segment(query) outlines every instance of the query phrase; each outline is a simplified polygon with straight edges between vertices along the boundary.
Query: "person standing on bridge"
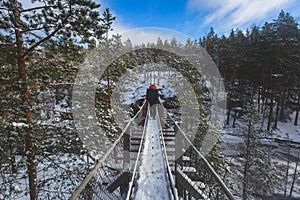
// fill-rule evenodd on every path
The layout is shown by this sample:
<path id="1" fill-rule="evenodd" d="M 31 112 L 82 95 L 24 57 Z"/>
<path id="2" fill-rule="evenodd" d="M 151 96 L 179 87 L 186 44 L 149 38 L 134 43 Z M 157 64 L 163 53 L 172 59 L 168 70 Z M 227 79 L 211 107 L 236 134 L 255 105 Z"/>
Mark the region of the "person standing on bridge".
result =
<path id="1" fill-rule="evenodd" d="M 156 107 L 155 105 L 160 103 L 159 100 L 159 96 L 157 88 L 155 84 L 151 84 L 147 90 L 146 95 L 146 99 L 147 101 L 150 105 L 150 116 L 154 118 L 156 114 Z"/>

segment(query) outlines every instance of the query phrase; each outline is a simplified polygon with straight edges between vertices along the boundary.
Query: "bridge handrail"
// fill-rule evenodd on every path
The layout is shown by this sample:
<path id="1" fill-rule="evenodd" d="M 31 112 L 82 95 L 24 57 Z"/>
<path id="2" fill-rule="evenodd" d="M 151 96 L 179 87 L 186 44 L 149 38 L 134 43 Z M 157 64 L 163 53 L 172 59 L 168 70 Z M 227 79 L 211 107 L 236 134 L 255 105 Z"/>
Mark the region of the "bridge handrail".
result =
<path id="1" fill-rule="evenodd" d="M 114 142 L 113 144 L 100 160 L 97 164 L 86 177 L 69 199 L 70 200 L 76 200 L 81 193 L 89 182 L 94 176 L 100 167 L 102 167 L 103 164 L 110 154 L 111 154 L 115 147 L 120 141 L 124 135 L 134 119 L 138 116 L 143 109 L 146 103 L 146 101 L 145 100 L 140 109 L 135 115 L 134 117 L 130 119 L 125 127 L 119 136 Z"/>
<path id="2" fill-rule="evenodd" d="M 225 193 L 227 197 L 231 200 L 233 200 L 235 199 L 233 195 L 232 194 L 229 189 L 223 181 L 215 171 L 213 168 L 202 154 L 193 144 L 181 128 L 178 124 L 167 111 L 163 106 L 162 106 L 165 110 L 167 114 L 174 123 L 175 125 L 181 133 L 185 139 L 188 143 L 198 155 L 204 162 L 207 167 L 219 185 Z"/>
<path id="3" fill-rule="evenodd" d="M 182 134 L 189 144 L 194 150 L 198 155 L 204 162 L 213 176 L 225 193 L 227 197 L 231 200 L 234 200 L 234 198 L 232 194 L 228 188 L 220 177 L 215 171 L 212 166 L 211 166 L 207 160 L 202 154 L 192 143 L 186 135 L 178 125 L 179 124 L 175 123 L 178 129 Z"/>
<path id="4" fill-rule="evenodd" d="M 133 184 L 135 180 L 136 175 L 138 166 L 138 164 L 140 157 L 142 149 L 143 144 L 144 142 L 144 138 L 145 134 L 148 121 L 148 119 L 147 121 L 149 113 L 150 107 L 149 109 L 150 105 L 148 104 L 147 114 L 146 115 L 145 122 L 142 135 L 140 144 L 138 152 L 137 157 L 134 168 L 132 175 L 131 180 L 129 183 L 129 186 L 127 195 L 126 200 L 130 200 L 131 194 L 132 196 L 133 188 Z"/>
<path id="5" fill-rule="evenodd" d="M 166 147 L 163 134 L 160 118 L 158 115 L 158 113 L 159 113 L 157 108 L 156 107 L 157 118 L 158 120 L 161 137 L 163 147 L 163 151 L 165 159 L 167 170 L 168 178 L 171 185 L 171 189 L 174 199 L 174 200 L 178 200 L 179 199 L 178 196 L 177 190 L 175 186 L 175 182 L 173 178 L 173 177 L 168 160 L 167 151 L 166 152 Z"/>

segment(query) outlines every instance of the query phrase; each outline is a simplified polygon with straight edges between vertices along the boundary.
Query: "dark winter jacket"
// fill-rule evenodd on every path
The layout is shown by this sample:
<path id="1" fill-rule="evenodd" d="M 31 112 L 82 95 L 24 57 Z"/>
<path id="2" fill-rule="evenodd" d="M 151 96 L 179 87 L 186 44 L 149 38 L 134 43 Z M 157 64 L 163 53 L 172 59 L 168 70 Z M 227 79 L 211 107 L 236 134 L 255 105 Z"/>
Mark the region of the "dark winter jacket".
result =
<path id="1" fill-rule="evenodd" d="M 159 104 L 159 97 L 158 90 L 148 89 L 147 88 L 146 99 L 150 104 L 150 106 L 154 105 L 155 104 Z"/>

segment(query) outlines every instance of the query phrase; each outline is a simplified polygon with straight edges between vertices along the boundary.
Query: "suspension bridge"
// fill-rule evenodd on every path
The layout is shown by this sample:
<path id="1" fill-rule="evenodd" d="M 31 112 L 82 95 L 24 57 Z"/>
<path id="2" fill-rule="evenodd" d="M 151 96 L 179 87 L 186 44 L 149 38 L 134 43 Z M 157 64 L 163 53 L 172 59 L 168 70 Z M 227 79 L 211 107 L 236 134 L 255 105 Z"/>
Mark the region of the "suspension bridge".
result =
<path id="1" fill-rule="evenodd" d="M 151 118 L 149 112 L 150 108 L 145 101 L 144 103 L 136 114 L 127 124 L 122 132 L 102 158 L 78 187 L 76 191 L 71 195 L 70 200 L 82 199 L 86 200 L 127 199 L 125 200 L 136 199 L 165 199 L 176 200 L 181 199 L 185 200 L 196 199 L 227 199 L 232 200 L 234 198 L 231 192 L 206 159 L 193 144 L 186 133 L 183 132 L 178 123 L 169 116 L 162 105 L 155 106 L 156 116 Z"/>

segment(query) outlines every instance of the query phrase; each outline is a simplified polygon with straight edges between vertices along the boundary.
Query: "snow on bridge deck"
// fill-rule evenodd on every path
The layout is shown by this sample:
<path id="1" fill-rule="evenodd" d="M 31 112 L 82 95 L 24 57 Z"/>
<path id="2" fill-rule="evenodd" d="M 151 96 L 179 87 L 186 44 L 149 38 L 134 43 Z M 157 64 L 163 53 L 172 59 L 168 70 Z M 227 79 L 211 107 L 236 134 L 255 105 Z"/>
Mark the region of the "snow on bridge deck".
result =
<path id="1" fill-rule="evenodd" d="M 137 181 L 137 187 L 135 195 L 135 199 L 151 200 L 154 199 L 170 199 L 169 194 L 169 184 L 167 178 L 167 171 L 164 158 L 161 144 L 159 128 L 157 119 L 152 119 L 148 118 L 148 123 L 145 134 L 145 139 L 144 148 L 142 154 L 138 180 Z"/>

